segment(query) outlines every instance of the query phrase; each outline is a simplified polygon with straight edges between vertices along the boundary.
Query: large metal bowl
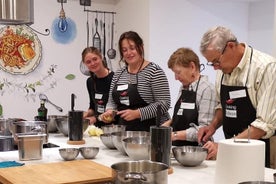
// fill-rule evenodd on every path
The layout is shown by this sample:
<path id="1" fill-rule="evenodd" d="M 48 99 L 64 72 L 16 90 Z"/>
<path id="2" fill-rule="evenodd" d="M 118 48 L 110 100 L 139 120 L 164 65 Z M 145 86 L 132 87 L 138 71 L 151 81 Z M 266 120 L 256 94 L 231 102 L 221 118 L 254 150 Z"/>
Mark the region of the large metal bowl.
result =
<path id="1" fill-rule="evenodd" d="M 149 136 L 150 134 L 149 132 L 143 131 L 125 131 L 121 132 L 115 132 L 111 133 L 112 139 L 112 141 L 114 145 L 117 149 L 118 150 L 123 154 L 126 154 L 125 149 L 124 151 L 122 140 L 125 138 L 130 137 L 134 137 Z"/>
<path id="2" fill-rule="evenodd" d="M 145 136 L 141 137 L 130 137 L 123 139 L 123 146 L 125 151 L 129 157 L 133 160 L 149 160 L 150 156 L 150 136 Z"/>
<path id="3" fill-rule="evenodd" d="M 0 118 L 0 136 L 8 136 L 12 135 L 12 132 L 10 130 L 10 125 L 12 121 L 13 120 L 9 119 Z"/>
<path id="4" fill-rule="evenodd" d="M 173 147 L 172 150 L 174 156 L 178 163 L 182 164 L 184 166 L 197 166 L 201 164 L 206 158 L 208 153 L 208 150 L 199 146 L 180 146 L 178 147 Z"/>
<path id="5" fill-rule="evenodd" d="M 53 133 L 58 131 L 56 123 L 57 118 L 61 118 L 65 116 L 59 115 L 48 115 L 47 121 L 48 127 L 48 131 L 49 133 Z"/>
<path id="6" fill-rule="evenodd" d="M 68 116 L 58 116 L 56 119 L 56 126 L 59 132 L 63 134 L 64 136 L 68 136 L 69 134 L 69 125 Z M 89 120 L 87 119 L 83 119 L 83 133 L 86 130 L 89 124 Z"/>
<path id="7" fill-rule="evenodd" d="M 110 133 L 115 132 L 125 131 L 126 127 L 125 125 L 115 125 L 111 124 L 113 125 L 106 125 L 101 127 L 101 130 L 102 128 L 104 134 L 108 134 L 108 133 L 112 134 Z"/>
<path id="8" fill-rule="evenodd" d="M 100 137 L 100 138 L 102 142 L 107 148 L 112 149 L 116 149 L 116 148 L 113 143 L 112 140 L 112 138 L 111 133 L 103 133 L 105 134 L 101 134 Z"/>
<path id="9" fill-rule="evenodd" d="M 69 132 L 68 117 L 69 116 L 61 116 L 57 118 L 56 119 L 56 126 L 59 132 L 63 134 L 64 136 L 68 136 Z"/>

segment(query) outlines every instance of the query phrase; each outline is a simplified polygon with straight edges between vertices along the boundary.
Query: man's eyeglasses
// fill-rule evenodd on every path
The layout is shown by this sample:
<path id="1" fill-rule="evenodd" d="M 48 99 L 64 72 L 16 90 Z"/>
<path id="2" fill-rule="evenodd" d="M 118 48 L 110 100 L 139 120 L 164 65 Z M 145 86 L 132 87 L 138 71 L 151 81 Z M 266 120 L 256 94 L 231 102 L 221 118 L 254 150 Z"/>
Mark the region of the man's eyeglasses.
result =
<path id="1" fill-rule="evenodd" d="M 207 63 L 208 66 L 216 66 L 220 65 L 220 60 L 224 53 L 226 49 L 229 42 L 236 42 L 236 40 L 231 40 L 227 41 L 223 49 L 219 58 L 211 62 L 209 60 Z"/>

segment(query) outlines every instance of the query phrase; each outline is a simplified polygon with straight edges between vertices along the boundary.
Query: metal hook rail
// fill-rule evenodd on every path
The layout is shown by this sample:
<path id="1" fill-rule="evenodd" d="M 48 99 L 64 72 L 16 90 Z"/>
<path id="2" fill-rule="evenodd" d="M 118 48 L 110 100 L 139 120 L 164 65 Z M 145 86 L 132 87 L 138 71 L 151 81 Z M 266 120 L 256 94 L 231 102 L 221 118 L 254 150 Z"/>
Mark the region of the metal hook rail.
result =
<path id="1" fill-rule="evenodd" d="M 85 12 L 99 13 L 108 14 L 116 14 L 116 12 L 106 11 L 97 10 L 93 10 L 87 9 L 85 7 L 87 6 L 84 6 L 84 13 Z"/>

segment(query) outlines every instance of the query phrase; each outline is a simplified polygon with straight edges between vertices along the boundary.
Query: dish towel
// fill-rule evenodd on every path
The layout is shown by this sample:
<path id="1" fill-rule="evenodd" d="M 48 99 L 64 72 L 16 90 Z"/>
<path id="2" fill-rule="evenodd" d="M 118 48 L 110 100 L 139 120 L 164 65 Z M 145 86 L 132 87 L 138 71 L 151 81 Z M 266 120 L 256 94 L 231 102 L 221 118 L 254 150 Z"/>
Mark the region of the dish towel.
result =
<path id="1" fill-rule="evenodd" d="M 20 163 L 15 161 L 2 161 L 4 162 L 0 162 L 0 168 L 4 168 L 13 167 L 20 166 L 24 165 L 24 163 Z"/>

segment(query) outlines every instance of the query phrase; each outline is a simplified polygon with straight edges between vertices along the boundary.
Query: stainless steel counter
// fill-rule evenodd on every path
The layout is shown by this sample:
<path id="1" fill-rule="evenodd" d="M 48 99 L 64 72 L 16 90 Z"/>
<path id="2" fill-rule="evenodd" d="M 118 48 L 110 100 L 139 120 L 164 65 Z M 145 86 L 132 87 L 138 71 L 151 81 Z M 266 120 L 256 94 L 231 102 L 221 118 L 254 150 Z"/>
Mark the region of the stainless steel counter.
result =
<path id="1" fill-rule="evenodd" d="M 107 149 L 100 141 L 99 137 L 94 137 L 84 136 L 85 144 L 79 145 L 71 145 L 67 144 L 68 138 L 63 136 L 63 134 L 49 134 L 49 142 L 57 145 L 60 147 L 45 148 L 43 149 L 42 158 L 41 160 L 23 161 L 19 161 L 18 151 L 0 152 L 0 161 L 16 161 L 21 162 L 27 164 L 35 164 L 53 162 L 58 162 L 63 161 L 58 152 L 58 148 L 69 147 L 96 146 L 101 148 L 98 154 L 93 160 L 94 161 L 109 167 L 113 164 L 124 161 L 130 161 L 129 156 L 123 155 L 119 152 L 120 151 Z M 214 184 L 215 174 L 216 161 L 204 161 L 200 166 L 194 167 L 185 167 L 178 164 L 176 160 L 172 160 L 171 165 L 173 169 L 173 173 L 168 176 L 168 183 L 171 184 L 187 183 L 188 184 L 203 184 L 201 183 L 210 184 Z M 265 168 L 265 181 L 273 181 L 273 174 L 276 170 Z M 83 159 L 80 153 L 77 159 Z"/>

